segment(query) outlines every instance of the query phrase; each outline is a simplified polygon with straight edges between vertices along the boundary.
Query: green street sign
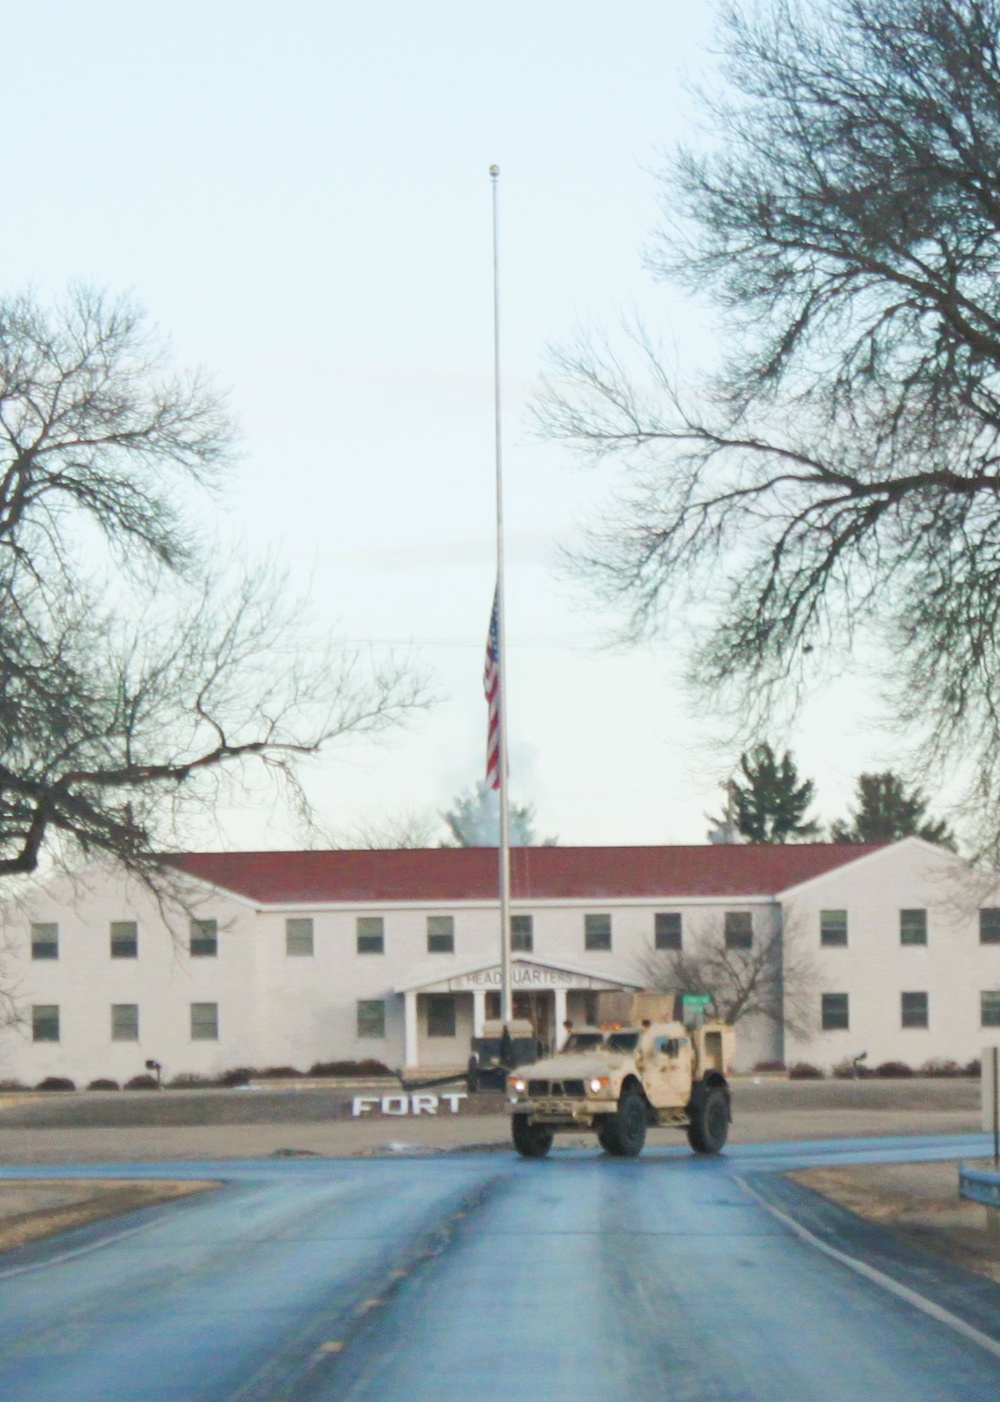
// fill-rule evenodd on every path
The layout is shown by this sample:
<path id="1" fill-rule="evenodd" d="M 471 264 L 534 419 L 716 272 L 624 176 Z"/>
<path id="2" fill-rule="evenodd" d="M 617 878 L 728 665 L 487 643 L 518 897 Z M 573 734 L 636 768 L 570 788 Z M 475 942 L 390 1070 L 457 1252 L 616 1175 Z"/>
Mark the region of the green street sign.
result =
<path id="1" fill-rule="evenodd" d="M 711 995 L 703 994 L 682 995 L 682 1002 L 685 1007 L 708 1007 L 712 1005 L 713 1001 Z"/>

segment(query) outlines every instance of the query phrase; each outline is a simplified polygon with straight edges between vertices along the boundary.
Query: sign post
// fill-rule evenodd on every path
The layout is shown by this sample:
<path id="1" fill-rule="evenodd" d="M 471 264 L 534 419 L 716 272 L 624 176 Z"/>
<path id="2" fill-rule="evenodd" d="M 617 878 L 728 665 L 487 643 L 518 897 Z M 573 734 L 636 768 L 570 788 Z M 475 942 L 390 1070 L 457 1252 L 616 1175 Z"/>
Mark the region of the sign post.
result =
<path id="1" fill-rule="evenodd" d="M 1000 1077 L 997 1077 L 997 1059 L 1000 1059 L 1000 1047 L 989 1047 L 993 1055 L 993 1168 L 1000 1168 Z"/>
<path id="2" fill-rule="evenodd" d="M 690 1024 L 688 1020 L 701 1022 L 714 1003 L 710 994 L 681 994 L 681 1021 L 686 1025 Z"/>
<path id="3" fill-rule="evenodd" d="M 993 1133 L 993 1159 L 995 1168 L 1000 1168 L 1000 1073 L 1000 1046 L 983 1047 L 981 1058 L 981 1122 L 983 1133 Z"/>

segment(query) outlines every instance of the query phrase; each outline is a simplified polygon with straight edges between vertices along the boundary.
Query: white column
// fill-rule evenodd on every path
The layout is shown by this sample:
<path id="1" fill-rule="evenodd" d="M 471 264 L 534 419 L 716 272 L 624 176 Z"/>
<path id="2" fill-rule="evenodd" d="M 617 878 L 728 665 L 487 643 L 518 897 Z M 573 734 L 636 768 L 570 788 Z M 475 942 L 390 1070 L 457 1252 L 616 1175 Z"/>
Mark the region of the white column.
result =
<path id="1" fill-rule="evenodd" d="M 418 1066 L 418 1033 L 417 1010 L 417 995 L 415 991 L 407 991 L 404 995 L 404 1041 L 405 1053 L 404 1060 L 406 1069 Z"/>
<path id="2" fill-rule="evenodd" d="M 486 994 L 484 989 L 473 989 L 473 1035 L 477 1037 L 482 1036 L 483 1024 L 485 1017 L 485 1002 Z"/>
<path id="3" fill-rule="evenodd" d="M 559 1048 L 565 1040 L 563 1026 L 567 1016 L 567 993 L 565 989 L 553 989 L 554 997 L 554 1020 L 553 1037 L 556 1047 Z"/>

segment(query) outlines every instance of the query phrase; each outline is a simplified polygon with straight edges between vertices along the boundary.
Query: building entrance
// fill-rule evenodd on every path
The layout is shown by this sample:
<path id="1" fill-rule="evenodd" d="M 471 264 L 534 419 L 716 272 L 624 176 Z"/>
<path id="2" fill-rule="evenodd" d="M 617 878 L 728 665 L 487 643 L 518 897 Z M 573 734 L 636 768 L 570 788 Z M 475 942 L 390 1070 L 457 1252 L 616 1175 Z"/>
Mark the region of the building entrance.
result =
<path id="1" fill-rule="evenodd" d="M 514 990 L 513 995 L 513 1018 L 530 1020 L 536 1038 L 546 1046 L 551 1045 L 557 1031 L 554 1025 L 554 993 L 549 990 L 534 990 L 520 991 Z M 485 1014 L 488 1019 L 500 1019 L 501 996 L 499 991 L 487 990 L 485 998 Z"/>

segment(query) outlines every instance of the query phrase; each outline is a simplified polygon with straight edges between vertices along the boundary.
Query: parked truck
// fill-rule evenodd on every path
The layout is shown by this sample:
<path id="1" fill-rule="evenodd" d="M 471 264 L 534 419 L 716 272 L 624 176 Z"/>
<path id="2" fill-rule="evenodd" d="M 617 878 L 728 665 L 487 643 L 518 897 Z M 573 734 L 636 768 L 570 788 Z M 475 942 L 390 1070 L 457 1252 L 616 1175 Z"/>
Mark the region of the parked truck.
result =
<path id="1" fill-rule="evenodd" d="M 499 1018 L 483 1022 L 481 1034 L 472 1038 L 472 1050 L 467 1064 L 466 1081 L 468 1094 L 483 1090 L 504 1091 L 510 1070 L 535 1061 L 543 1049 L 535 1034 L 533 1024 L 525 1019 L 513 1019 L 506 1026 Z M 508 1034 L 506 1043 L 504 1037 L 505 1029 Z"/>
<path id="2" fill-rule="evenodd" d="M 593 1130 L 605 1152 L 629 1158 L 641 1152 L 650 1125 L 684 1129 L 694 1152 L 717 1155 L 726 1143 L 731 1117 L 728 1077 L 735 1045 L 734 1029 L 716 1020 L 703 1021 L 700 1014 L 685 1018 L 680 998 L 638 995 L 629 1025 L 614 1027 L 582 1027 L 573 1031 L 558 1054 L 512 1072 L 507 1081 L 514 1147 L 525 1158 L 545 1157 L 559 1131 Z M 673 1017 L 675 1002 L 682 1017 Z"/>

